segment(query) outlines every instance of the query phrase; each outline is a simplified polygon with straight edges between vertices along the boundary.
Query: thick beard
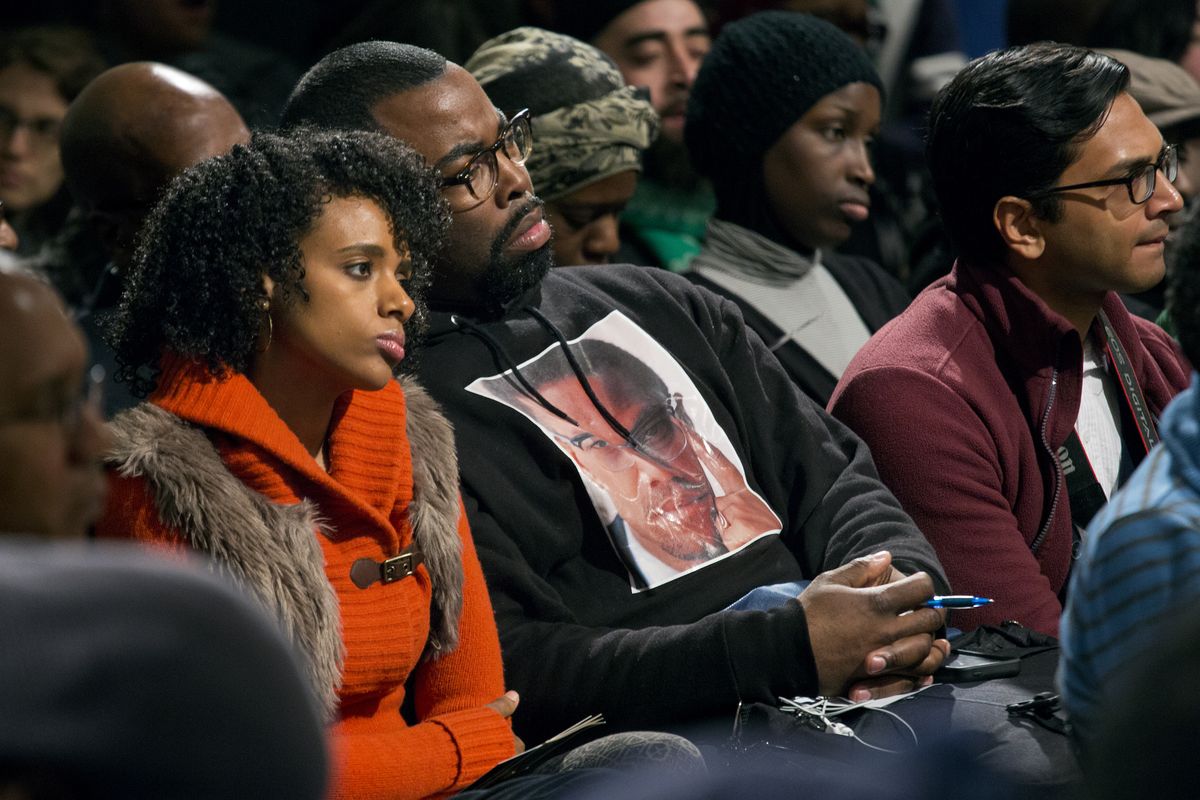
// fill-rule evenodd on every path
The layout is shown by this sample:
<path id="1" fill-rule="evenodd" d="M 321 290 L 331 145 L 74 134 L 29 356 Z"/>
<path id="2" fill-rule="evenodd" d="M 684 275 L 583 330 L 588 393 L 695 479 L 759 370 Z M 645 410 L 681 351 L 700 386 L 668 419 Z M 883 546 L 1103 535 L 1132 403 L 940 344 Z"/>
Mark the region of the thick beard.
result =
<path id="1" fill-rule="evenodd" d="M 540 283 L 554 264 L 551 242 L 547 242 L 543 247 L 513 259 L 506 258 L 503 254 L 505 245 L 529 212 L 542 206 L 541 200 L 530 200 L 519 210 L 493 240 L 490 250 L 487 268 L 479 277 L 480 296 L 488 298 L 489 302 L 498 308 L 502 307 Z"/>
<path id="2" fill-rule="evenodd" d="M 480 278 L 485 295 L 498 307 L 502 307 L 540 283 L 554 264 L 552 247 L 548 243 L 536 251 L 526 254 L 515 260 L 492 259 L 487 270 Z"/>

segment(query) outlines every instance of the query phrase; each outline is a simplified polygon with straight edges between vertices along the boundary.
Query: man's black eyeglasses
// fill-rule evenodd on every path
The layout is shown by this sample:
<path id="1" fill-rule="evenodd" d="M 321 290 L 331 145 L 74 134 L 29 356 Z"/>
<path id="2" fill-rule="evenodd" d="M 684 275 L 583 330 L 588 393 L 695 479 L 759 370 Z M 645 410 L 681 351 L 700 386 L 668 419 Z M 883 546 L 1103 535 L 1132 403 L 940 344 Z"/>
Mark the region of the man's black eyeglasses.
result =
<path id="1" fill-rule="evenodd" d="M 1174 182 L 1178 174 L 1178 158 L 1176 146 L 1170 145 L 1165 147 L 1157 162 L 1140 168 L 1135 172 L 1125 177 L 1094 181 L 1055 187 L 1032 193 L 1029 197 L 1037 197 L 1074 190 L 1106 186 L 1125 185 L 1131 201 L 1135 204 L 1142 204 L 1148 201 L 1155 193 L 1158 171 L 1162 172 L 1168 181 Z"/>
<path id="2" fill-rule="evenodd" d="M 529 109 L 523 109 L 509 121 L 493 144 L 473 155 L 464 168 L 454 175 L 445 177 L 440 185 L 444 188 L 464 184 L 475 201 L 482 202 L 491 196 L 499 182 L 499 166 L 496 153 L 503 148 L 506 156 L 515 164 L 520 165 L 525 163 L 532 149 L 532 129 Z"/>

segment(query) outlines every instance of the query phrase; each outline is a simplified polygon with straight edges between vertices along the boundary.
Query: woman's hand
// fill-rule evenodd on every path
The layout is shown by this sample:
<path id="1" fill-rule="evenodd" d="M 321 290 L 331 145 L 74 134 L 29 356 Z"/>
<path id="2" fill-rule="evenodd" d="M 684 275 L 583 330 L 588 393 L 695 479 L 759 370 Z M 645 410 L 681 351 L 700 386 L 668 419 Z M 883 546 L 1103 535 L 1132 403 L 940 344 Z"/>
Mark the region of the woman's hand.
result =
<path id="1" fill-rule="evenodd" d="M 490 708 L 497 713 L 503 718 L 508 719 L 512 717 L 516 710 L 520 701 L 519 694 L 513 690 L 508 690 L 504 695 L 489 703 L 485 707 Z M 515 753 L 519 754 L 524 752 L 525 746 L 522 740 L 514 733 L 513 737 L 515 745 Z"/>

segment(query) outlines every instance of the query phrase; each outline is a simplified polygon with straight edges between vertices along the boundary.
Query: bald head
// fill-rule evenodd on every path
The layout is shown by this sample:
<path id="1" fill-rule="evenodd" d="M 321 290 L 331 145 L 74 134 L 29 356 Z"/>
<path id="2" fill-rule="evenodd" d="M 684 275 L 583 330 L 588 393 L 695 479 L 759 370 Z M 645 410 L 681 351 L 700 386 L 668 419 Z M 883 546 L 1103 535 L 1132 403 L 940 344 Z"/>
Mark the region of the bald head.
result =
<path id="1" fill-rule="evenodd" d="M 228 152 L 235 144 L 248 142 L 250 134 L 241 117 L 225 97 L 207 83 L 172 67 L 150 62 L 134 62 L 111 68 L 92 81 L 70 106 L 61 131 L 61 154 L 67 183 L 78 204 L 87 211 L 118 217 L 129 228 L 124 235 L 129 241 L 168 182 L 184 170 L 208 158 Z"/>
<path id="2" fill-rule="evenodd" d="M 79 404 L 88 350 L 79 328 L 68 318 L 62 302 L 50 287 L 30 277 L 0 273 L 0 392 L 0 532 L 18 532 L 57 536 L 81 536 L 99 512 L 105 486 L 99 462 L 106 440 L 102 422 L 96 410 Z"/>
<path id="3" fill-rule="evenodd" d="M 0 418 L 11 408 L 13 396 L 29 384 L 38 382 L 44 369 L 52 369 L 52 363 L 63 358 L 83 369 L 85 344 L 82 337 L 69 320 L 62 304 L 49 286 L 27 275 L 0 272 L 0 329 L 4 334 L 0 339 Z"/>

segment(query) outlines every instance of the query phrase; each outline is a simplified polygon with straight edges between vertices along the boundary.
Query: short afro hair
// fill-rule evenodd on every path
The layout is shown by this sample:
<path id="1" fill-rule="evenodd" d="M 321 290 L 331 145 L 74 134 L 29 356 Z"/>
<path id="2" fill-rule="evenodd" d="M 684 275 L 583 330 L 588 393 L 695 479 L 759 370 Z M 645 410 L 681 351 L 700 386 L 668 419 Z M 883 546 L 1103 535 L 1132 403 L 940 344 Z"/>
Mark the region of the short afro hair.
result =
<path id="1" fill-rule="evenodd" d="M 182 173 L 170 186 L 141 229 L 135 260 L 107 337 L 116 351 L 117 379 L 129 383 L 134 394 L 144 396 L 154 389 L 162 354 L 170 352 L 205 365 L 215 375 L 248 370 L 262 325 L 263 276 L 268 274 L 280 289 L 278 303 L 308 302 L 299 245 L 332 198 L 359 197 L 376 202 L 387 216 L 399 252 L 406 245 L 413 255 L 413 279 L 405 285 L 417 308 L 405 329 L 418 338 L 428 317 L 423 295 L 429 281 L 428 257 L 441 248 L 450 213 L 440 196 L 437 177 L 416 152 L 399 140 L 373 132 L 324 132 L 301 128 L 285 136 L 263 133 L 225 155 L 210 159 Z"/>
<path id="2" fill-rule="evenodd" d="M 325 129 L 382 130 L 372 113 L 372 108 L 387 97 L 416 88 L 439 78 L 445 73 L 448 63 L 444 56 L 414 45 L 383 41 L 370 41 L 350 45 L 326 55 L 301 78 L 288 100 L 281 116 L 281 127 L 285 129 L 300 125 Z"/>

